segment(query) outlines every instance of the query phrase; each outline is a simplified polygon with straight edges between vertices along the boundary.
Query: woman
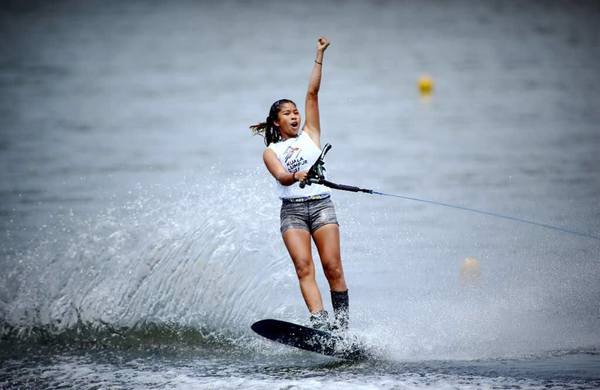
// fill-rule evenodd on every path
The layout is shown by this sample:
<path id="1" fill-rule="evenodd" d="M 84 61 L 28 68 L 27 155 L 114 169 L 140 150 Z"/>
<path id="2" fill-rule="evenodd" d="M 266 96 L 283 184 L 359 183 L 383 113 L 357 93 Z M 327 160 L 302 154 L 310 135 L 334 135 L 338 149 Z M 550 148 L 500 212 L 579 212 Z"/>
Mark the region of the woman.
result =
<path id="1" fill-rule="evenodd" d="M 300 188 L 299 183 L 306 180 L 308 171 L 320 154 L 320 124 L 318 102 L 318 93 L 320 86 L 324 53 L 330 43 L 325 37 L 319 37 L 317 45 L 316 57 L 310 77 L 305 104 L 305 123 L 300 131 L 301 116 L 294 102 L 284 99 L 276 101 L 271 107 L 266 121 L 250 127 L 255 133 L 264 135 L 267 147 L 263 154 L 263 160 L 268 170 L 278 182 L 277 186 L 282 203 L 280 216 L 282 237 L 296 270 L 302 294 L 310 313 L 310 321 L 313 328 L 329 330 L 348 330 L 348 294 L 341 262 L 339 228 L 333 203 L 330 198 L 330 189 L 322 185 L 314 184 Z M 329 283 L 335 320 L 330 326 L 327 312 L 324 308 L 320 292 L 316 282 L 311 247 L 311 236 L 316 244 L 325 275 Z"/>

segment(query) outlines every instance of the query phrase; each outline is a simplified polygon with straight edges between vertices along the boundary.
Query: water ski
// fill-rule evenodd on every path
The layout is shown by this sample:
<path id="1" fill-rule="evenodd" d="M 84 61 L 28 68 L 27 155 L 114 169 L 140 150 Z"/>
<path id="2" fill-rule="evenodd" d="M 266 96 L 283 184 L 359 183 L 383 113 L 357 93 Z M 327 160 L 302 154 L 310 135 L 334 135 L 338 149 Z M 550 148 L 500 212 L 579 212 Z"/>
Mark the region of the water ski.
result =
<path id="1" fill-rule="evenodd" d="M 272 319 L 266 319 L 254 323 L 251 327 L 256 333 L 264 337 L 277 342 L 305 350 L 343 359 L 352 360 L 362 360 L 367 358 L 367 351 L 355 338 L 344 338 L 332 334 L 328 332 L 284 321 Z"/>

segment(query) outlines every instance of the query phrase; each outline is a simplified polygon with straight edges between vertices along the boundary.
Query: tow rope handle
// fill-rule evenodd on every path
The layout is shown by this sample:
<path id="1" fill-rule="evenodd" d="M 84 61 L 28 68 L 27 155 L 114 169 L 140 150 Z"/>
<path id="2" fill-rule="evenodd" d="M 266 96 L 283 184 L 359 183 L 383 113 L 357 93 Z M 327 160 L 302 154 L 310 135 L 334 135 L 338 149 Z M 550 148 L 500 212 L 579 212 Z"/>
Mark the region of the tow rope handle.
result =
<path id="1" fill-rule="evenodd" d="M 352 192 L 362 192 L 372 194 L 374 190 L 359 188 L 359 187 L 341 184 L 336 183 L 326 180 L 324 174 L 325 170 L 324 163 L 325 165 L 324 158 L 332 147 L 328 142 L 323 148 L 322 153 L 311 167 L 308 172 L 306 180 L 300 183 L 300 188 L 303 188 L 307 185 L 316 184 L 320 184 L 333 189 Z"/>
<path id="2" fill-rule="evenodd" d="M 305 181 L 300 182 L 300 188 L 304 188 L 306 185 L 317 184 L 321 184 L 325 181 L 324 172 L 325 171 L 324 164 L 325 164 L 324 159 L 325 156 L 332 147 L 328 142 L 323 148 L 322 152 L 318 158 L 308 171 L 307 177 Z"/>
<path id="3" fill-rule="evenodd" d="M 341 184 L 334 183 L 327 180 L 323 180 L 318 184 L 321 184 L 333 189 L 354 192 L 362 192 L 366 193 L 373 194 L 373 190 L 369 189 L 359 188 L 359 187 Z"/>

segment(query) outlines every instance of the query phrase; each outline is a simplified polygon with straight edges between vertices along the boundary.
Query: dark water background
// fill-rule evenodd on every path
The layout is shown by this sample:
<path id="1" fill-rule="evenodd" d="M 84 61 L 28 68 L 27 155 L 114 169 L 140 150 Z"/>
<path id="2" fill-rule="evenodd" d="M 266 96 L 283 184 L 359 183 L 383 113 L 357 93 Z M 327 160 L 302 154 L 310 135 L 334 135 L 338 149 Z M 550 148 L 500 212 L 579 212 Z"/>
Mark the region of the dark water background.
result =
<path id="1" fill-rule="evenodd" d="M 256 338 L 248 328 L 253 321 L 267 317 L 306 321 L 293 270 L 278 233 L 278 204 L 272 182 L 261 163 L 262 139 L 251 137 L 247 126 L 264 118 L 272 101 L 287 96 L 302 106 L 317 35 L 326 35 L 333 41 L 326 54 L 320 100 L 323 141 L 335 145 L 326 162 L 330 180 L 512 215 L 600 236 L 600 6 L 594 1 L 319 2 L 7 2 L 0 7 L 0 333 L 0 387 L 255 388 L 383 388 L 600 387 L 600 241 L 504 220 L 405 200 L 336 192 L 334 197 L 342 230 L 342 250 L 351 296 L 353 330 L 376 350 L 376 360 L 351 364 L 290 350 Z M 480 280 L 464 286 L 459 275 L 465 257 L 479 259 Z M 426 73 L 436 82 L 432 98 L 421 98 L 415 83 Z"/>

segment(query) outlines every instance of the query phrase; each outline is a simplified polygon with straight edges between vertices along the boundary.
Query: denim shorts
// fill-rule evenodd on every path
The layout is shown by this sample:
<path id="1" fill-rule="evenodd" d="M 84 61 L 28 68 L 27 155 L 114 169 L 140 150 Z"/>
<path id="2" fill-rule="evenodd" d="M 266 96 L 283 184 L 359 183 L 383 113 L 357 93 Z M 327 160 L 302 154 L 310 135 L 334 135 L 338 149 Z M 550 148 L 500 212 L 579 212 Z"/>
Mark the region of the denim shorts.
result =
<path id="1" fill-rule="evenodd" d="M 334 205 L 330 198 L 330 197 L 314 200 L 308 200 L 301 202 L 294 202 L 283 200 L 280 215 L 280 228 L 282 235 L 287 229 L 294 228 L 302 229 L 312 233 L 321 227 L 327 224 L 334 224 L 339 225 L 336 216 Z"/>

